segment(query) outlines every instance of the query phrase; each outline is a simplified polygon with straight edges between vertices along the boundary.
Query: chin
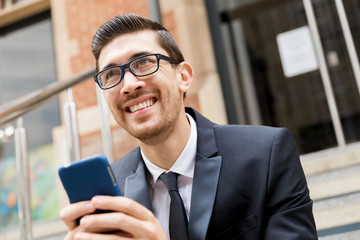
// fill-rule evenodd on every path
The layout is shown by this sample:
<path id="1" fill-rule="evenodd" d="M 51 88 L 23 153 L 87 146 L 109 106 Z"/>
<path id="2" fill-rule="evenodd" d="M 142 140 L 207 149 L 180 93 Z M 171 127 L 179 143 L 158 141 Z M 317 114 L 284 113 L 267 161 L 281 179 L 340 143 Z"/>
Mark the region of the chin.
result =
<path id="1" fill-rule="evenodd" d="M 173 128 L 170 126 L 172 126 L 171 122 L 161 121 L 153 125 L 149 126 L 143 126 L 141 127 L 137 126 L 137 128 L 127 129 L 127 130 L 132 136 L 136 138 L 140 141 L 146 144 L 150 145 L 154 145 L 162 142 L 166 140 L 167 138 L 171 133 Z"/>

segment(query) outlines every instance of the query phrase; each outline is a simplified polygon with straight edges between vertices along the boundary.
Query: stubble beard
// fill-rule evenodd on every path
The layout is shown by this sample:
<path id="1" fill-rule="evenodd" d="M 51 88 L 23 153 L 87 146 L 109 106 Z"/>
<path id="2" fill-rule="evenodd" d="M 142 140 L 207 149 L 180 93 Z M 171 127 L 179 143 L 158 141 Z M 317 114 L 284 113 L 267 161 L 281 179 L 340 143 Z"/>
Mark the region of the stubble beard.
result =
<path id="1" fill-rule="evenodd" d="M 128 133 L 137 139 L 145 144 L 150 145 L 155 145 L 159 144 L 163 142 L 173 133 L 175 129 L 176 123 L 180 115 L 181 108 L 181 104 L 174 102 L 170 108 L 171 113 L 167 115 L 168 114 L 160 114 L 165 117 L 159 119 L 155 122 L 151 123 L 146 123 L 138 125 L 128 124 L 124 121 L 118 120 L 118 124 L 124 128 Z"/>

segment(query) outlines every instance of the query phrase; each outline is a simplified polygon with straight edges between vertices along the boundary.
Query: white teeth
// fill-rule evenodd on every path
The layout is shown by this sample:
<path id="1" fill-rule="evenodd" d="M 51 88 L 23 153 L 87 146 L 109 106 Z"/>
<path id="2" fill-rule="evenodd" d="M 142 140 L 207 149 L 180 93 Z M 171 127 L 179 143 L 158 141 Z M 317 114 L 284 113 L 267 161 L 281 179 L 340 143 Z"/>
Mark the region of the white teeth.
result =
<path id="1" fill-rule="evenodd" d="M 154 104 L 153 101 L 154 100 L 148 100 L 146 101 L 145 101 L 136 105 L 130 106 L 129 108 L 132 113 L 145 108 L 152 106 Z"/>

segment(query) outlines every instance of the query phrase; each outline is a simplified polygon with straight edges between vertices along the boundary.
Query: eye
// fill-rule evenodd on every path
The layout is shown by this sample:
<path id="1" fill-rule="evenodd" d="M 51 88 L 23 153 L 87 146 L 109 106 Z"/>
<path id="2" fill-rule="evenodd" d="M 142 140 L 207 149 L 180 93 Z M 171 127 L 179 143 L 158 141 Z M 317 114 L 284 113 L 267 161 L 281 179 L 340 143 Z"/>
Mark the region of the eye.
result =
<path id="1" fill-rule="evenodd" d="M 108 80 L 113 78 L 116 77 L 120 76 L 121 72 L 121 70 L 119 69 L 110 69 L 110 70 L 106 72 L 105 76 L 105 80 L 106 79 Z"/>
<path id="2" fill-rule="evenodd" d="M 149 58 L 142 58 L 138 60 L 134 62 L 133 61 L 132 67 L 137 68 L 139 68 L 145 65 L 152 63 L 151 59 Z"/>
<path id="3" fill-rule="evenodd" d="M 121 74 L 121 69 L 119 68 L 111 68 L 113 69 L 109 69 L 103 72 L 100 77 L 102 84 L 104 87 L 108 87 L 110 85 L 115 84 L 120 80 Z"/>
<path id="4" fill-rule="evenodd" d="M 135 61 L 131 64 L 131 68 L 135 70 L 147 69 L 145 68 L 150 67 L 157 64 L 157 60 L 155 56 L 146 56 L 148 57 L 143 57 Z"/>

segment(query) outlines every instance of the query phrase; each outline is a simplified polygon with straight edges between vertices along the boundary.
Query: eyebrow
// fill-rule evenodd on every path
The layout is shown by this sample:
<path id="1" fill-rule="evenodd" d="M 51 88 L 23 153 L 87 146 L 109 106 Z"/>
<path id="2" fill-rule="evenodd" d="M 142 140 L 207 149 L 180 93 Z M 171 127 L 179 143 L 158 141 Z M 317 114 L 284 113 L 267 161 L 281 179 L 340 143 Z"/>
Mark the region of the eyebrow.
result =
<path id="1" fill-rule="evenodd" d="M 136 53 L 132 55 L 131 54 L 130 61 L 138 57 L 145 55 L 152 54 L 152 53 L 147 51 L 144 51 Z"/>
<path id="2" fill-rule="evenodd" d="M 134 54 L 131 55 L 128 61 L 129 62 L 127 62 L 123 64 L 120 65 L 118 64 L 111 63 L 107 65 L 102 69 L 99 71 L 102 71 L 110 67 L 118 66 L 122 66 L 122 65 L 126 64 L 134 59 L 138 58 L 139 57 L 144 55 L 151 54 L 151 52 L 147 51 L 141 51 L 143 52 L 138 52 Z"/>

